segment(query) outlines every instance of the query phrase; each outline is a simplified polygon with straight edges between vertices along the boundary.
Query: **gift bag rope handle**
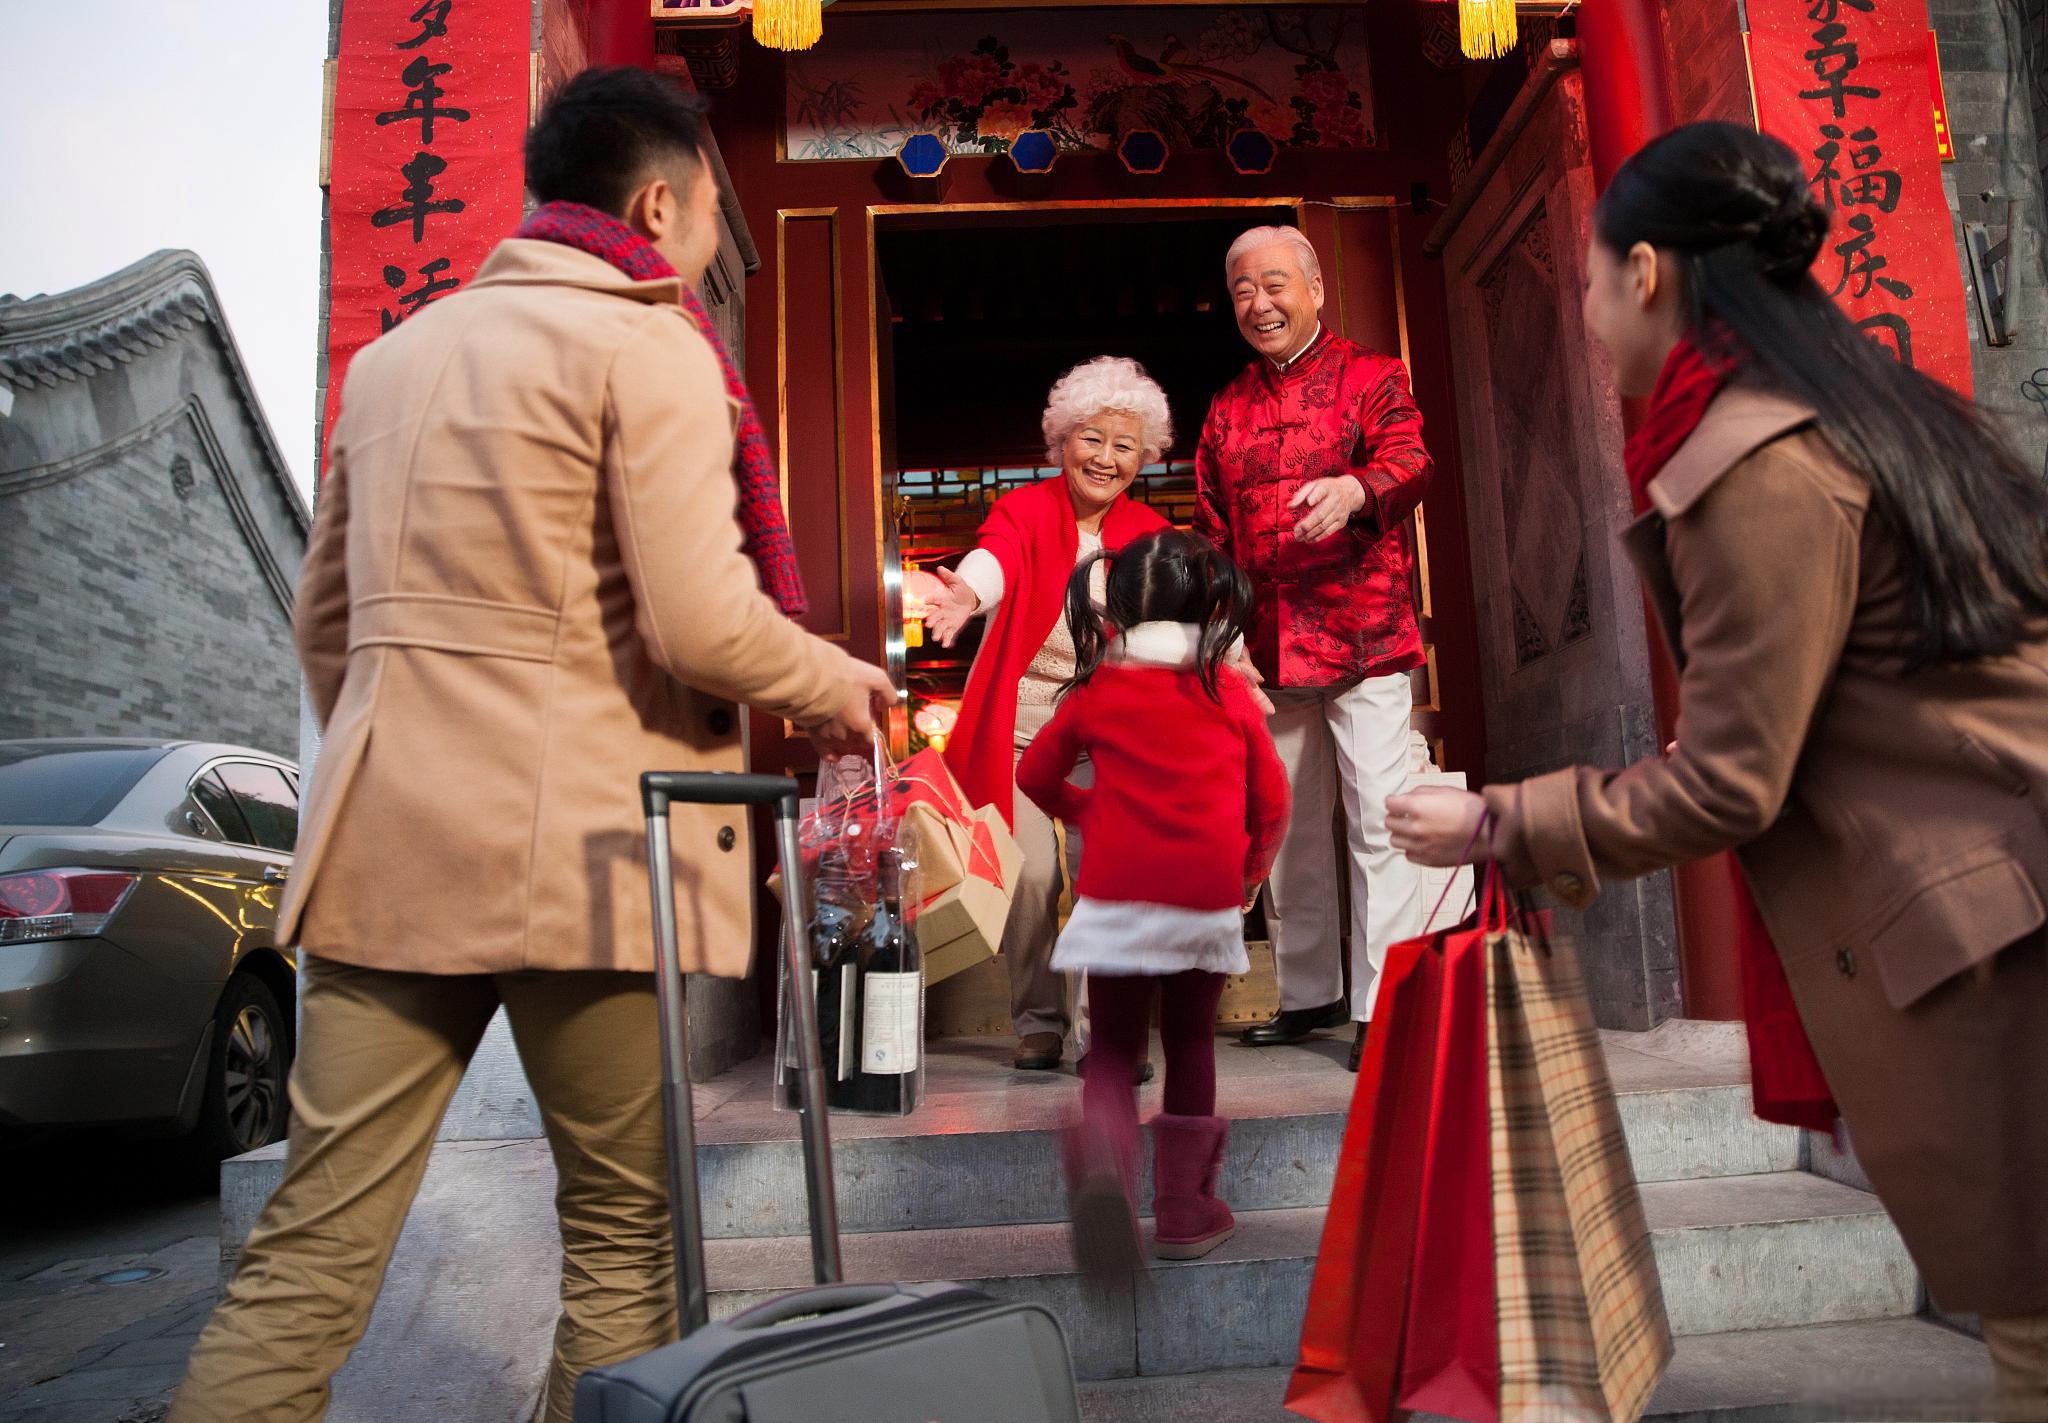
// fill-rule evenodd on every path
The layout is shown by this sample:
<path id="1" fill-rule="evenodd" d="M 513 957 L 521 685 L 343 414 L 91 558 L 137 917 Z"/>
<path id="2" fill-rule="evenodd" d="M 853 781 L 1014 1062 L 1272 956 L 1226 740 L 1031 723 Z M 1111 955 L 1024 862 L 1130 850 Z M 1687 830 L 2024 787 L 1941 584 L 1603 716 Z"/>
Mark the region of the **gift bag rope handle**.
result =
<path id="1" fill-rule="evenodd" d="M 1526 892 L 1508 890 L 1504 873 L 1498 861 L 1488 858 L 1480 872 L 1481 884 L 1477 894 L 1480 932 L 1505 931 L 1520 920 L 1523 930 L 1547 956 L 1550 951 L 1549 937 L 1540 915 Z M 1458 870 L 1472 867 L 1472 850 L 1486 832 L 1493 819 L 1490 809 L 1486 809 L 1462 851 L 1458 863 L 1431 911 L 1423 932 L 1425 937 L 1433 932 L 1436 919 L 1447 899 Z"/>
<path id="2" fill-rule="evenodd" d="M 1459 859 L 1429 915 L 1423 932 L 1425 936 L 1433 932 L 1437 917 L 1447 899 L 1460 871 L 1470 867 L 1472 850 L 1486 832 L 1492 818 L 1490 809 L 1483 809 L 1480 819 L 1462 851 Z M 1490 860 L 1485 885 L 1487 895 L 1483 897 L 1480 904 L 1482 929 L 1492 927 L 1484 916 L 1495 884 Z"/>

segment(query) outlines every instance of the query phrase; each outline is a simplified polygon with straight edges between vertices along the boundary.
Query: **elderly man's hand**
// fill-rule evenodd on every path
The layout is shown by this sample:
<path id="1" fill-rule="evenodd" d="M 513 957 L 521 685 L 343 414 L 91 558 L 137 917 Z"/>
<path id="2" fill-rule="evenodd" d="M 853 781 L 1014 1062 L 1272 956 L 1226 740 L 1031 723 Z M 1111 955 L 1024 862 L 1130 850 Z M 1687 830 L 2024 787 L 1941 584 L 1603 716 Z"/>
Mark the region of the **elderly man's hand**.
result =
<path id="1" fill-rule="evenodd" d="M 942 566 L 934 570 L 945 586 L 944 598 L 930 605 L 924 619 L 926 628 L 941 647 L 952 648 L 965 625 L 979 610 L 980 602 L 979 595 L 956 571 Z"/>
<path id="2" fill-rule="evenodd" d="M 1340 530 L 1367 503 L 1364 485 L 1352 475 L 1341 475 L 1309 481 L 1296 492 L 1287 507 L 1304 510 L 1293 531 L 1297 540 L 1308 543 L 1319 542 Z"/>
<path id="3" fill-rule="evenodd" d="M 1466 861 L 1491 859 L 1490 846 L 1476 839 L 1486 806 L 1480 794 L 1444 787 L 1426 787 L 1387 798 L 1387 822 L 1392 846 L 1418 865 L 1453 869 Z"/>

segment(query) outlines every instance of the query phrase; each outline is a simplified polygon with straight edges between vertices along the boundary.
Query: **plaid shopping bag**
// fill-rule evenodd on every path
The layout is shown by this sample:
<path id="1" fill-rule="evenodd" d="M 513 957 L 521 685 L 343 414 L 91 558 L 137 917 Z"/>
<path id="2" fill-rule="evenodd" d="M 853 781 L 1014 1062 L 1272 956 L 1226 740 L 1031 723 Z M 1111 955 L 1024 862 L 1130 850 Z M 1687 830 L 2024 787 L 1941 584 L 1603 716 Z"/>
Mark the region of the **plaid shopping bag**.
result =
<path id="1" fill-rule="evenodd" d="M 1499 1410 L 1500 1423 L 1634 1423 L 1645 1407 L 1673 1349 L 1648 1230 L 1578 961 L 1567 943 L 1513 927 L 1492 937 L 1487 955 L 1488 1061 L 1496 1286 L 1501 1368 Z"/>

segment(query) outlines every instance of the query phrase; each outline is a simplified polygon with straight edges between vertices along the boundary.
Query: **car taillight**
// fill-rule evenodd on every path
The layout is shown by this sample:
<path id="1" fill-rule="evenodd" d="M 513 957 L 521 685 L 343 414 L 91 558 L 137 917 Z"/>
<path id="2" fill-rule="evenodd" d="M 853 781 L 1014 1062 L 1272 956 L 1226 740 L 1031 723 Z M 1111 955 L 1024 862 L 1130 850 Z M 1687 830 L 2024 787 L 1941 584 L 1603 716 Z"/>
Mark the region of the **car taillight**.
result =
<path id="1" fill-rule="evenodd" d="M 87 869 L 50 869 L 0 875 L 0 945 L 100 934 L 140 878 L 135 874 Z"/>

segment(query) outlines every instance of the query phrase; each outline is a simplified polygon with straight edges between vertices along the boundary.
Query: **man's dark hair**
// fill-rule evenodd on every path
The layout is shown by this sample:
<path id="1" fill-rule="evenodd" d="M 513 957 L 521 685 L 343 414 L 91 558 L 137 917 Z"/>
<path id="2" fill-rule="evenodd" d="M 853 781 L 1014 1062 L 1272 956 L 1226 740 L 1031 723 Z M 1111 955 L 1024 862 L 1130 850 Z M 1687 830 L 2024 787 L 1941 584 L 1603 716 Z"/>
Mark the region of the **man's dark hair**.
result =
<path id="1" fill-rule="evenodd" d="M 672 81 L 637 67 L 587 69 L 570 80 L 551 98 L 525 140 L 525 183 L 538 202 L 574 201 L 620 217 L 632 193 L 656 173 L 693 179 L 702 161 L 705 138 L 702 100 L 681 91 Z"/>

